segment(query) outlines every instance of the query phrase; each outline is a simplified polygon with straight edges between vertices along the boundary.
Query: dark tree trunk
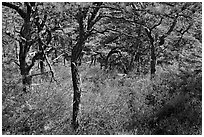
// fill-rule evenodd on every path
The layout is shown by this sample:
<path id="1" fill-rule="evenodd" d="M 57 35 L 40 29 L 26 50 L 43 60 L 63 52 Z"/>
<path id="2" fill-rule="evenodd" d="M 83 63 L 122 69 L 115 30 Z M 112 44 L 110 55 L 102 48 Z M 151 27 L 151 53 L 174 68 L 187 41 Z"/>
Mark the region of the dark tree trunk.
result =
<path id="1" fill-rule="evenodd" d="M 151 70 L 150 68 L 151 76 L 151 78 L 153 78 L 155 74 L 156 70 L 155 66 L 156 68 L 156 61 L 155 48 L 153 43 L 152 42 L 151 49 L 151 62 L 150 66 Z"/>
<path id="2" fill-rule="evenodd" d="M 40 56 L 44 54 L 37 53 L 32 59 L 32 61 L 30 65 L 26 60 L 27 55 L 32 45 L 35 40 L 33 40 L 31 35 L 35 32 L 32 31 L 33 27 L 33 23 L 35 23 L 37 25 L 38 29 L 38 33 L 40 32 L 45 24 L 46 18 L 47 17 L 45 14 L 43 22 L 42 23 L 31 21 L 31 18 L 35 18 L 37 16 L 36 11 L 37 13 L 37 8 L 33 8 L 35 7 L 35 3 L 24 2 L 24 8 L 27 10 L 23 10 L 19 7 L 12 3 L 3 2 L 2 4 L 14 10 L 22 17 L 23 21 L 24 21 L 22 26 L 21 27 L 20 33 L 19 50 L 19 55 L 18 53 L 19 59 L 20 72 L 22 77 L 23 91 L 24 93 L 28 93 L 27 92 L 26 86 L 31 84 L 32 78 L 32 76 L 29 76 L 29 73 L 32 67 L 33 67 L 36 60 L 39 60 L 40 57 L 42 60 L 43 62 L 43 56 L 42 57 Z M 51 38 L 51 34 L 49 33 L 48 41 L 47 39 L 47 44 L 50 42 Z M 39 46 L 41 46 L 40 49 L 41 47 L 40 51 L 43 51 L 42 47 L 42 43 L 39 42 Z M 41 72 L 43 67 L 44 70 L 44 63 L 43 65 L 41 61 L 40 66 L 41 64 Z M 17 52 L 17 47 L 16 50 Z M 34 9 L 36 10 L 33 10 Z"/>
<path id="3" fill-rule="evenodd" d="M 74 94 L 73 101 L 73 111 L 72 124 L 74 131 L 76 131 L 79 125 L 77 120 L 77 116 L 79 111 L 80 98 L 81 94 L 81 89 L 80 82 L 81 84 L 79 72 L 78 68 L 79 66 L 80 57 L 82 53 L 83 45 L 86 39 L 85 36 L 84 29 L 83 14 L 80 8 L 79 11 L 77 15 L 77 21 L 79 25 L 79 34 L 78 36 L 76 45 L 72 48 L 71 63 L 71 68 L 72 78 Z"/>
<path id="4" fill-rule="evenodd" d="M 57 50 L 55 48 L 54 55 L 55 53 L 55 58 L 57 58 L 58 57 L 57 52 Z"/>
<path id="5" fill-rule="evenodd" d="M 64 66 L 66 66 L 66 61 L 65 57 L 63 58 Z"/>
<path id="6" fill-rule="evenodd" d="M 26 58 L 29 48 L 28 49 L 29 45 L 27 42 L 20 42 L 20 47 L 19 56 L 20 70 L 22 78 L 23 90 L 24 93 L 27 93 L 27 86 L 31 84 L 31 77 L 28 76 L 31 68 L 31 66 L 28 66 L 26 62 Z"/>
<path id="7" fill-rule="evenodd" d="M 132 70 L 134 67 L 134 63 L 136 52 L 135 52 L 131 55 L 131 59 L 128 69 L 128 71 L 132 71 Z"/>
<path id="8" fill-rule="evenodd" d="M 72 125 L 75 132 L 79 125 L 77 120 L 77 116 L 79 111 L 80 98 L 81 94 L 81 91 L 80 82 L 81 84 L 79 72 L 78 68 L 81 62 L 82 52 L 83 46 L 85 42 L 86 39 L 90 36 L 91 36 L 91 31 L 90 31 L 95 23 L 96 23 L 96 20 L 95 20 L 98 14 L 97 14 L 100 8 L 100 5 L 102 5 L 102 3 L 96 3 L 96 7 L 88 18 L 87 24 L 87 28 L 84 28 L 85 24 L 84 23 L 86 16 L 87 11 L 82 11 L 85 9 L 79 8 L 79 9 L 76 15 L 76 17 L 79 27 L 78 25 L 78 30 L 79 34 L 77 38 L 77 42 L 75 46 L 72 49 L 71 63 L 71 67 L 73 86 L 74 91 L 73 104 L 73 112 Z"/>
<path id="9" fill-rule="evenodd" d="M 40 70 L 42 74 L 44 73 L 45 69 L 44 70 L 44 65 L 43 60 L 40 60 Z"/>
<path id="10" fill-rule="evenodd" d="M 22 77 L 23 91 L 25 93 L 27 93 L 26 87 L 30 82 L 29 80 L 28 82 L 27 76 L 28 78 L 29 71 L 26 66 L 27 66 L 26 63 L 26 55 L 22 52 L 20 52 L 19 57 L 20 66 L 20 70 Z M 22 46 L 19 48 L 22 49 Z"/>
<path id="11" fill-rule="evenodd" d="M 152 35 L 151 32 L 151 30 L 147 29 L 144 30 L 146 31 L 148 38 L 149 36 L 150 44 L 150 58 L 151 56 L 150 64 L 150 68 L 151 80 L 154 76 L 156 71 L 156 67 L 155 69 L 156 65 L 156 58 L 155 51 L 155 47 L 154 43 L 155 45 L 155 40 Z"/>
<path id="12" fill-rule="evenodd" d="M 57 49 L 54 50 L 54 55 L 53 59 L 56 59 L 58 57 L 57 53 Z M 58 58 L 53 64 L 55 65 L 58 61 Z"/>
<path id="13" fill-rule="evenodd" d="M 80 99 L 81 95 L 81 90 L 80 86 L 81 88 L 80 82 L 81 84 L 79 72 L 78 68 L 80 64 L 80 57 L 82 53 L 82 49 L 84 41 L 82 40 L 78 40 L 80 41 L 76 44 L 77 45 L 73 47 L 71 61 L 71 68 L 72 78 L 74 94 L 73 101 L 73 110 L 72 125 L 74 130 L 76 131 L 76 129 L 77 129 L 79 125 L 77 119 L 78 114 L 79 110 Z"/>
<path id="14" fill-rule="evenodd" d="M 43 75 L 44 72 L 44 62 L 45 58 L 43 54 L 43 45 L 41 39 L 38 39 L 39 45 L 39 50 L 40 60 L 39 64 L 40 66 L 40 70 Z"/>
<path id="15" fill-rule="evenodd" d="M 20 31 L 22 37 L 26 39 L 25 40 L 21 40 L 20 45 L 19 43 L 20 47 L 19 55 L 20 69 L 22 77 L 23 91 L 25 93 L 27 93 L 27 85 L 30 85 L 31 83 L 31 78 L 28 77 L 30 69 L 31 69 L 28 65 L 26 61 L 26 57 L 30 48 L 31 45 L 29 44 L 31 43 L 27 42 L 31 40 L 31 36 L 30 31 L 31 33 L 31 26 L 30 21 L 27 17 L 21 29 L 21 33 Z"/>
<path id="16" fill-rule="evenodd" d="M 78 67 L 73 61 L 71 64 L 72 79 L 73 83 L 74 94 L 73 101 L 73 114 L 72 121 L 73 129 L 75 130 L 77 129 L 79 125 L 77 120 L 77 116 L 79 111 L 79 107 L 81 94 L 80 81 L 80 77 Z"/>
<path id="17" fill-rule="evenodd" d="M 31 20 L 30 22 L 32 8 L 30 4 L 27 2 L 23 3 L 25 4 L 26 12 L 14 4 L 5 2 L 2 3 L 2 4 L 14 10 L 23 18 L 24 22 L 21 28 L 20 33 L 21 39 L 19 43 L 20 48 L 19 53 L 19 62 L 20 70 L 22 78 L 23 90 L 24 93 L 27 93 L 26 85 L 29 85 L 31 82 L 31 77 L 28 76 L 30 70 L 33 65 L 33 64 L 29 66 L 28 65 L 26 62 L 26 57 L 31 45 L 30 40 L 31 42 L 31 28 L 32 30 L 31 24 Z"/>

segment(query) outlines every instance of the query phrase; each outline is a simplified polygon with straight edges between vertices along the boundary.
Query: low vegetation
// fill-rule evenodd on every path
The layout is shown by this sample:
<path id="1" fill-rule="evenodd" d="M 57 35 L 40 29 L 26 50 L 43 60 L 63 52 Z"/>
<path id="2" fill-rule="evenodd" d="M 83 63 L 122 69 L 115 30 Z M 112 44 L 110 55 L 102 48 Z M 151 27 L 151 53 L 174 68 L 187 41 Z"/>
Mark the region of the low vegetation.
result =
<path id="1" fill-rule="evenodd" d="M 150 134 L 201 134 L 202 122 L 201 117 L 202 108 L 201 110 L 202 103 L 201 96 L 202 78 L 201 74 L 187 78 L 187 76 L 180 77 L 175 71 L 170 70 L 162 70 L 156 73 L 154 80 L 149 80 L 148 76 L 139 76 L 134 74 L 123 76 L 118 76 L 116 72 L 105 72 L 96 66 L 90 68 L 85 65 L 83 65 L 81 69 L 82 87 L 82 100 L 81 100 L 79 117 L 80 125 L 77 133 L 73 132 L 70 124 L 72 115 L 72 99 L 73 93 L 72 88 L 70 71 L 69 67 L 55 67 L 56 71 L 57 82 L 50 83 L 49 81 L 37 81 L 30 86 L 29 93 L 25 96 L 21 96 L 22 85 L 18 81 L 18 77 L 13 79 L 14 74 L 10 73 L 7 74 L 3 73 L 3 103 L 2 107 L 3 113 L 2 118 L 3 122 L 2 129 L 4 134 L 62 134 L 99 135 Z M 177 96 L 181 92 L 186 92 L 189 96 L 185 98 Z M 182 105 L 180 104 L 180 100 L 184 100 Z M 172 112 L 167 109 L 175 109 Z M 181 91 L 185 89 L 189 91 Z M 172 105 L 165 105 L 168 103 Z M 177 97 L 179 99 L 173 99 Z"/>

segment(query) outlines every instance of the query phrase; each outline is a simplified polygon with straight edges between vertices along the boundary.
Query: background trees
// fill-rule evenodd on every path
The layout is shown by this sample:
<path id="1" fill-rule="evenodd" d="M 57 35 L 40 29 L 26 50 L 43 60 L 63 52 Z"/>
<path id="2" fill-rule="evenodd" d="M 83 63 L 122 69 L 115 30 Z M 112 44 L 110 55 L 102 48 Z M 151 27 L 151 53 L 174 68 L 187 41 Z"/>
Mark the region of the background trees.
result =
<path id="1" fill-rule="evenodd" d="M 4 134 L 46 134 L 50 132 L 54 134 L 117 134 L 123 131 L 127 131 L 132 134 L 169 134 L 173 133 L 181 134 L 182 129 L 179 131 L 170 131 L 163 124 L 167 121 L 173 119 L 181 120 L 182 112 L 186 111 L 192 106 L 187 103 L 195 101 L 200 102 L 201 92 L 201 62 L 202 58 L 201 53 L 201 22 L 201 3 L 142 3 L 138 2 L 134 3 L 108 3 L 104 2 L 96 3 L 38 3 L 27 2 L 23 3 L 3 3 L 3 34 L 2 38 L 3 50 L 3 116 L 5 117 Z M 198 117 L 195 123 L 199 128 L 199 103 L 193 105 L 198 108 L 188 111 L 195 113 Z M 11 74 L 7 72 L 11 72 L 16 75 L 22 75 L 21 79 L 10 79 Z M 41 86 L 37 88 L 31 82 L 45 85 L 49 83 L 53 88 Z M 183 101 L 184 111 L 177 111 L 179 101 Z M 34 122 L 37 115 L 42 115 L 42 120 Z M 43 102 L 49 106 L 44 109 L 39 104 Z M 146 125 L 147 131 L 143 131 L 142 124 Z M 19 95 L 23 96 L 22 102 L 17 101 L 20 97 Z M 90 101 L 95 102 L 89 109 Z M 74 131 L 69 129 L 70 122 Z M 94 108 L 94 113 L 90 112 L 90 108 Z M 117 111 L 121 114 L 113 117 Z M 70 61 L 67 68 L 65 61 Z M 22 87 L 17 81 L 22 80 Z M 14 89 L 7 88 L 14 84 Z M 17 126 L 10 127 L 10 122 Z M 101 102 L 102 106 L 98 105 L 96 101 Z M 58 130 L 61 125 L 65 125 L 62 129 Z M 114 108 L 111 104 L 121 107 Z M 70 92 L 72 85 L 74 93 Z M 107 120 L 112 117 L 115 121 Z M 98 118 L 99 111 L 102 115 Z M 12 101 L 17 103 L 17 105 L 11 103 Z M 72 109 L 72 117 L 69 116 Z M 167 110 L 175 110 L 173 113 Z M 97 61 L 90 65 L 93 60 Z M 177 98 L 188 98 L 183 100 Z M 94 118 L 100 121 L 93 121 Z M 185 118 L 185 122 L 190 122 Z M 191 98 L 191 101 L 185 101 Z M 104 126 L 108 124 L 109 127 Z"/>

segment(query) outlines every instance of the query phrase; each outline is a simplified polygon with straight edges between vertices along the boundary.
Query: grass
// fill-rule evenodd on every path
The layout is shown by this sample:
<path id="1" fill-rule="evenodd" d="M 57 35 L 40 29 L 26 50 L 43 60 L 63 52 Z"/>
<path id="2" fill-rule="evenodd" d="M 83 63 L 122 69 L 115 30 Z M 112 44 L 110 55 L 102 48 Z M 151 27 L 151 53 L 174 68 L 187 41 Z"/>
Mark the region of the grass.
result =
<path id="1" fill-rule="evenodd" d="M 73 132 L 70 125 L 72 116 L 72 100 L 73 94 L 71 76 L 69 67 L 61 66 L 55 66 L 57 83 L 51 83 L 48 81 L 37 81 L 37 77 L 35 82 L 39 84 L 32 87 L 30 87 L 30 92 L 24 96 L 18 96 L 22 89 L 20 84 L 16 83 L 17 79 L 11 79 L 9 73 L 5 73 L 8 71 L 2 71 L 7 75 L 3 76 L 3 107 L 3 122 L 3 134 L 52 134 L 63 135 L 67 134 L 94 135 L 113 135 L 150 134 L 156 134 L 155 129 L 149 128 L 147 121 L 162 104 L 176 94 L 176 91 L 171 93 L 171 91 L 178 87 L 181 80 L 172 71 L 160 70 L 157 74 L 155 79 L 151 81 L 148 76 L 139 76 L 132 72 L 132 74 L 125 77 L 118 76 L 116 71 L 106 73 L 97 66 L 94 66 L 90 68 L 84 65 L 80 68 L 82 93 L 81 98 L 80 111 L 78 117 L 80 126 L 77 132 Z M 201 125 L 200 121 L 201 117 L 201 101 L 194 97 L 194 101 L 189 101 L 186 105 L 185 110 L 175 116 L 173 115 L 159 122 L 157 132 L 161 130 L 166 134 L 201 134 Z M 155 96 L 150 103 L 147 99 L 147 95 Z M 8 88 L 12 85 L 15 85 L 14 89 Z M 193 119 L 193 125 L 191 125 L 191 119 Z M 190 115 L 184 116 L 185 112 Z M 5 81 L 9 81 L 11 83 L 6 83 Z M 203 85 L 197 85 L 198 88 Z M 181 123 L 180 119 L 184 119 Z"/>

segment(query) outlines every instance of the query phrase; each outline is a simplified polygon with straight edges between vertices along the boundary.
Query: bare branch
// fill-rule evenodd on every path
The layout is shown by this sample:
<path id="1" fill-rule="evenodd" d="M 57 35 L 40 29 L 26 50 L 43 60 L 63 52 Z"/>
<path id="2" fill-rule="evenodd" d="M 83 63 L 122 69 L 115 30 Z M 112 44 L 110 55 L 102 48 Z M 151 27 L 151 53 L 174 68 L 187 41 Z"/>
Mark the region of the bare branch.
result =
<path id="1" fill-rule="evenodd" d="M 105 32 L 109 32 L 109 29 L 105 29 L 101 31 L 94 29 L 91 30 L 92 34 L 100 33 L 98 34 L 104 34 Z M 93 33 L 95 31 L 97 33 Z"/>
<path id="2" fill-rule="evenodd" d="M 55 79 L 55 75 L 54 70 L 52 67 L 51 63 L 50 63 L 48 58 L 46 54 L 43 52 L 43 53 L 45 57 L 45 59 L 50 69 L 51 74 L 53 79 L 55 80 L 53 81 L 58 81 Z"/>
<path id="3" fill-rule="evenodd" d="M 110 31 L 115 32 L 116 32 L 123 35 L 134 38 L 137 38 L 139 36 L 135 35 L 131 35 L 127 33 L 126 33 L 123 31 L 119 31 L 115 29 L 109 29 L 111 28 L 107 29 L 110 33 Z"/>
<path id="4" fill-rule="evenodd" d="M 91 15 L 88 19 L 87 26 L 87 30 L 91 29 L 96 22 L 102 18 L 98 15 L 97 17 L 97 15 L 100 9 L 100 5 L 102 5 L 102 3 L 97 3 L 97 5 L 93 10 L 93 12 L 91 12 Z"/>
<path id="5" fill-rule="evenodd" d="M 9 32 L 5 32 L 6 35 L 10 37 L 10 38 L 19 42 L 21 41 L 17 38 L 15 37 L 14 36 L 14 35 Z"/>
<path id="6" fill-rule="evenodd" d="M 39 59 L 42 54 L 43 53 L 38 52 L 38 54 L 37 52 L 33 58 L 32 57 L 31 64 L 26 68 L 29 70 L 33 67 L 37 59 L 38 60 Z"/>
<path id="7" fill-rule="evenodd" d="M 54 69 L 53 69 L 51 64 L 43 48 L 42 51 L 42 52 L 45 58 L 46 62 L 48 65 L 49 66 L 52 77 L 53 80 L 54 78 L 54 81 L 58 82 L 57 81 L 55 78 L 55 76 Z M 46 48 L 48 46 L 39 38 L 39 39 L 41 43 L 39 44 L 43 44 Z"/>
<path id="8" fill-rule="evenodd" d="M 31 77 L 41 75 L 47 74 L 51 71 L 46 71 L 48 72 L 38 73 L 30 75 L 28 76 Z"/>
<path id="9" fill-rule="evenodd" d="M 121 20 L 125 22 L 132 23 L 134 23 L 135 25 L 136 22 L 132 20 L 129 20 L 123 17 L 115 17 L 107 15 L 103 15 L 102 17 L 104 18 L 108 18 L 112 19 Z M 138 22 L 138 24 L 139 24 L 139 23 Z"/>
<path id="10" fill-rule="evenodd" d="M 173 22 L 171 26 L 170 27 L 170 28 L 166 34 L 164 35 L 169 35 L 173 30 L 176 25 L 177 19 L 177 17 L 176 17 Z"/>
<path id="11" fill-rule="evenodd" d="M 59 55 L 59 56 L 52 60 L 54 64 L 55 60 L 56 62 L 57 60 L 58 59 L 64 55 L 66 53 L 63 53 Z"/>
<path id="12" fill-rule="evenodd" d="M 18 66 L 20 67 L 20 64 L 16 61 L 18 60 L 14 60 L 14 63 Z"/>
<path id="13" fill-rule="evenodd" d="M 163 19 L 163 17 L 161 17 L 160 21 L 151 28 L 151 30 L 155 28 L 161 24 Z"/>
<path id="14" fill-rule="evenodd" d="M 22 18 L 25 19 L 27 14 L 21 9 L 19 9 L 21 8 L 13 4 L 6 2 L 2 2 L 2 5 L 13 9 L 17 11 Z"/>
<path id="15" fill-rule="evenodd" d="M 175 28 L 177 21 L 178 16 L 179 17 L 177 12 L 177 15 L 174 19 L 172 24 L 169 29 L 164 35 L 159 38 L 159 45 L 163 45 L 166 37 L 169 35 L 170 35 L 170 34 L 173 30 Z"/>
<path id="16" fill-rule="evenodd" d="M 31 3 L 25 2 L 25 4 L 27 8 L 27 15 L 29 15 L 30 16 L 32 9 L 31 5 L 29 4 Z"/>
<path id="17" fill-rule="evenodd" d="M 103 5 L 99 7 L 101 8 L 108 9 L 116 11 L 123 11 L 121 9 L 113 7 L 106 5 L 107 6 Z M 94 7 L 94 6 L 93 5 L 93 7 Z"/>
<path id="18" fill-rule="evenodd" d="M 193 24 L 191 22 L 186 29 L 182 32 L 180 33 L 183 35 L 190 29 Z"/>

